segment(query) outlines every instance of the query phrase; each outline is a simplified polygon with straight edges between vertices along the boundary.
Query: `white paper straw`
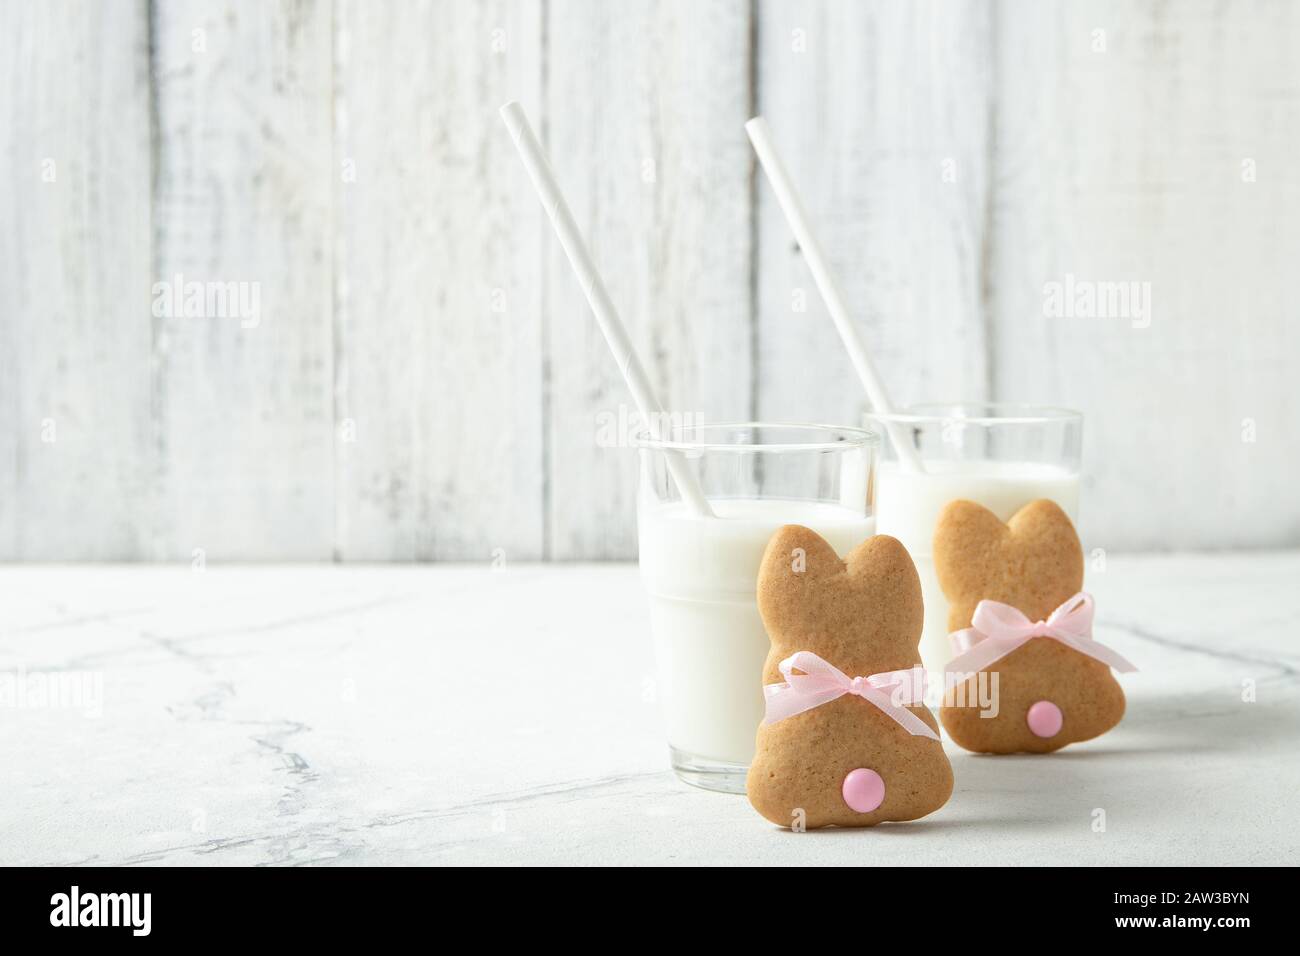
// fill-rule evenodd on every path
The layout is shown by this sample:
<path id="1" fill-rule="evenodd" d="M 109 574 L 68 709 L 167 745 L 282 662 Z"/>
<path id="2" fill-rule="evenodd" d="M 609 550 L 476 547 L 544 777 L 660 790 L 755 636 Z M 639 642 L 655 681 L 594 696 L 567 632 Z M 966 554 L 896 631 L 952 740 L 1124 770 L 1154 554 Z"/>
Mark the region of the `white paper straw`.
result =
<path id="1" fill-rule="evenodd" d="M 822 249 L 815 237 L 806 213 L 798 197 L 793 184 L 773 145 L 768 124 L 762 117 L 754 117 L 745 124 L 745 128 L 789 225 L 794 233 L 830 315 L 875 412 L 882 415 L 892 414 L 892 406 L 883 383 L 874 367 L 864 343 L 848 312 L 843 296 Z M 925 471 L 916 450 L 897 424 L 886 421 L 885 425 L 901 461 L 908 470 Z"/>
<path id="2" fill-rule="evenodd" d="M 537 138 L 521 105 L 513 100 L 502 106 L 500 112 L 595 317 L 651 436 L 662 441 L 661 422 L 668 416 L 652 389 L 647 375 L 594 263 Z M 694 475 L 679 452 L 665 449 L 666 462 L 673 480 L 683 498 L 697 515 L 708 518 L 714 515 Z"/>

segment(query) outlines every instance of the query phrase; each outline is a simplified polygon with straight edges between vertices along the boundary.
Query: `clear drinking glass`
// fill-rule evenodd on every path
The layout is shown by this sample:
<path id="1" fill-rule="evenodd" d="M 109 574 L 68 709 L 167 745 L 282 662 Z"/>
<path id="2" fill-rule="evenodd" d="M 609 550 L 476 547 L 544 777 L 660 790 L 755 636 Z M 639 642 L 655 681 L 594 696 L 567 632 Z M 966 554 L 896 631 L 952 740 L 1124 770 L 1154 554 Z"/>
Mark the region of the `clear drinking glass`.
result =
<path id="1" fill-rule="evenodd" d="M 889 436 L 878 472 L 876 506 L 878 532 L 898 538 L 912 555 L 922 582 L 925 624 L 921 645 L 922 660 L 929 671 L 940 670 L 950 657 L 948 607 L 933 567 L 932 538 L 938 515 L 948 501 L 959 498 L 976 501 L 1006 521 L 1022 506 L 1038 498 L 1052 499 L 1077 523 L 1078 518 L 1083 417 L 1079 411 L 1054 407 L 1004 403 L 966 402 L 916 405 L 900 413 L 888 415 L 867 414 L 866 423 Z M 902 441 L 916 450 L 924 466 L 924 473 L 909 468 L 894 443 Z"/>
<path id="2" fill-rule="evenodd" d="M 843 555 L 874 532 L 871 500 L 879 436 L 867 429 L 818 425 L 749 422 L 693 425 L 665 429 L 661 440 L 642 434 L 634 441 L 641 451 L 638 520 L 641 575 L 649 595 L 658 687 L 673 767 L 681 780 L 711 790 L 742 793 L 763 712 L 762 673 L 769 642 L 757 608 L 756 578 L 768 539 L 782 524 L 802 524 L 818 532 Z M 682 499 L 667 467 L 668 455 L 678 455 L 699 483 L 715 515 L 701 517 Z"/>

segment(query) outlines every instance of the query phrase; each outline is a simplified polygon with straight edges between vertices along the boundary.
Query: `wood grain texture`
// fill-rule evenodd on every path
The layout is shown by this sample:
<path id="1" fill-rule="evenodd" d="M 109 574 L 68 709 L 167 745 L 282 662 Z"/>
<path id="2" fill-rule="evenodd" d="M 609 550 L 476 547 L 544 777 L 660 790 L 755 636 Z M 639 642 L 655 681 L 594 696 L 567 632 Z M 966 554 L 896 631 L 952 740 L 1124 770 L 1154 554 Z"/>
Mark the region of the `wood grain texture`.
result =
<path id="1" fill-rule="evenodd" d="M 996 319 L 996 391 L 999 397 L 1055 402 L 1087 412 L 1082 530 L 1086 545 L 1113 548 L 1235 547 L 1293 544 L 1300 535 L 1300 497 L 1294 493 L 1294 466 L 1299 459 L 1300 335 L 1295 325 L 1297 297 L 1288 278 L 1300 253 L 1300 174 L 1293 159 L 1300 150 L 1300 75 L 1294 65 L 1300 42 L 1300 12 L 1290 4 L 1241 1 L 1225 3 L 1003 3 L 1000 14 L 993 314 Z M 1075 280 L 1150 283 L 1150 321 L 1135 316 L 1067 318 L 1046 314 L 1045 286 Z"/>
<path id="2" fill-rule="evenodd" d="M 338 352 L 338 556 L 343 559 L 535 560 L 543 556 L 543 447 L 541 273 L 542 214 L 496 111 L 508 99 L 520 98 L 536 118 L 540 104 L 542 4 L 533 0 L 471 4 L 446 2 L 388 5 L 344 1 L 339 5 L 336 50 L 336 194 L 338 198 L 336 329 Z"/>
<path id="3" fill-rule="evenodd" d="M 983 259 L 986 253 L 992 38 L 990 8 L 984 3 L 788 2 L 759 2 L 758 108 L 765 116 L 895 405 L 986 397 L 985 324 L 982 303 Z M 868 403 L 767 181 L 758 183 L 758 415 L 763 418 L 857 424 Z"/>
<path id="4" fill-rule="evenodd" d="M 623 558 L 635 555 L 636 458 L 625 439 L 636 424 L 629 396 L 496 115 L 502 100 L 524 101 L 666 405 L 690 417 L 858 420 L 866 402 L 765 179 L 757 177 L 742 122 L 765 113 L 896 402 L 985 397 L 1076 405 L 1087 413 L 1082 537 L 1089 548 L 1265 547 L 1300 542 L 1300 499 L 1289 487 L 1300 453 L 1300 353 L 1290 272 L 1300 250 L 1299 10 L 1267 0 L 1107 3 L 966 2 L 489 0 L 364 4 L 357 0 L 0 3 L 0 560 L 192 559 L 471 560 Z M 1045 288 L 1064 281 L 1150 283 L 1151 317 L 1059 318 L 1045 308 Z M 237 311 L 187 316 L 184 301 L 156 314 L 154 287 L 183 282 L 256 284 L 259 321 L 245 328 Z"/>
<path id="5" fill-rule="evenodd" d="M 557 174 L 614 299 L 665 405 L 676 414 L 723 421 L 748 418 L 752 384 L 750 302 L 750 151 L 742 126 L 750 111 L 750 13 L 747 3 L 676 1 L 658 4 L 611 4 L 589 0 L 556 0 L 549 4 L 546 139 Z M 558 243 L 547 237 L 544 310 L 548 319 L 549 555 L 555 559 L 628 557 L 635 554 L 636 456 L 621 439 L 634 406 Z"/>
<path id="6" fill-rule="evenodd" d="M 260 291 L 260 320 L 253 326 L 250 310 L 163 315 L 154 324 L 155 557 L 184 559 L 200 548 L 209 560 L 330 559 L 333 549 L 332 208 L 334 175 L 331 146 L 332 12 L 329 4 L 290 2 L 196 2 L 157 4 L 153 26 L 158 149 L 155 195 L 155 268 L 158 281 L 246 283 Z"/>
<path id="7" fill-rule="evenodd" d="M 0 226 L 0 558 L 51 559 L 129 559 L 143 556 L 142 521 L 148 504 L 150 281 L 150 131 L 147 63 L 148 19 L 144 3 L 119 1 L 89 6 L 69 2 L 0 4 L 0 69 L 6 85 L 0 100 L 0 160 L 4 189 Z"/>

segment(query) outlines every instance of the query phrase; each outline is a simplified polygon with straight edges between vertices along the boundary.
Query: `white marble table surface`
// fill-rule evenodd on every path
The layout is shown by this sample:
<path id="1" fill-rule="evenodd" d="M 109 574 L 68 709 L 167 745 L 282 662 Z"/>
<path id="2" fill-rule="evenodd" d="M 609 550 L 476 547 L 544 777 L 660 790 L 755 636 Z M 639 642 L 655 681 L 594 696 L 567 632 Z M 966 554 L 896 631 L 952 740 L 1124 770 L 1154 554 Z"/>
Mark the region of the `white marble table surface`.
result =
<path id="1" fill-rule="evenodd" d="M 778 864 L 782 863 L 1273 864 L 1299 861 L 1300 552 L 1171 556 L 1111 556 L 1105 571 L 1088 577 L 1099 604 L 1099 637 L 1136 661 L 1142 672 L 1122 678 L 1130 702 L 1127 718 L 1111 735 L 1049 757 L 979 757 L 952 750 L 957 789 L 948 805 L 927 820 L 866 831 L 786 832 L 761 820 L 742 797 L 703 792 L 680 784 L 669 773 L 655 705 L 646 604 L 633 566 L 473 567 L 0 567 L 0 741 L 5 763 L 5 805 L 0 817 L 0 864 Z M 1105 810 L 1105 832 L 1094 829 L 1097 808 Z"/>

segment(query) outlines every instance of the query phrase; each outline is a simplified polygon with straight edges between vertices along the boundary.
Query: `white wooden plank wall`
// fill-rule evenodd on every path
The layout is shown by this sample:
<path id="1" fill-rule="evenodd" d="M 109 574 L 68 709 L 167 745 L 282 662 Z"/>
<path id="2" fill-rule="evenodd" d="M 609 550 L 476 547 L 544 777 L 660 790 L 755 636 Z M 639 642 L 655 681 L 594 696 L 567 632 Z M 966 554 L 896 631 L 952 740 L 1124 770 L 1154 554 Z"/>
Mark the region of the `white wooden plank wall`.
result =
<path id="1" fill-rule="evenodd" d="M 894 401 L 899 403 L 987 398 L 986 323 L 981 282 L 986 248 L 993 10 L 984 2 L 861 3 L 766 0 L 759 5 L 758 104 L 768 119 Z M 758 413 L 761 417 L 860 423 L 867 401 L 768 184 L 758 185 Z"/>
<path id="2" fill-rule="evenodd" d="M 1291 278 L 1300 255 L 1300 123 L 1300 10 L 1290 3 L 1193 1 L 1184 3 L 1008 4 L 999 17 L 996 175 L 993 192 L 996 251 L 989 275 L 997 335 L 994 345 L 995 392 L 1005 398 L 1061 402 L 1087 414 L 1083 529 L 1094 546 L 1160 548 L 1279 546 L 1300 542 L 1300 498 L 1293 479 L 1300 456 L 1300 301 Z M 1069 276 L 1083 281 L 1150 282 L 1150 318 L 1045 318 L 1044 285 Z"/>
<path id="3" fill-rule="evenodd" d="M 337 556 L 343 560 L 534 560 L 543 556 L 542 256 L 544 215 L 526 182 L 496 112 L 501 103 L 518 96 L 535 116 L 541 112 L 542 3 L 534 2 L 380 4 L 351 0 L 337 4 L 335 49 L 336 281 Z"/>
<path id="4" fill-rule="evenodd" d="M 157 280 L 249 283 L 248 309 L 217 308 L 196 319 L 187 312 L 154 319 L 153 366 L 154 430 L 151 558 L 200 554 L 205 561 L 247 556 L 274 560 L 329 557 L 333 539 L 333 475 L 332 186 L 335 179 L 331 154 L 332 16 L 327 4 L 184 1 L 157 4 L 153 11 L 154 87 L 157 144 L 153 252 Z"/>
<path id="5" fill-rule="evenodd" d="M 1039 399 L 1087 411 L 1085 539 L 1107 549 L 1300 544 L 1300 497 L 1290 490 L 1300 451 L 1300 343 L 1289 273 L 1300 252 L 1299 10 L 1283 2 L 960 2 L 492 0 L 365 3 L 360 0 L 0 3 L 0 497 L 0 560 L 521 560 L 631 557 L 635 551 L 633 452 L 624 446 L 631 404 L 495 113 L 501 101 L 519 97 L 535 120 L 612 291 L 670 407 L 696 415 L 857 421 L 865 403 L 766 182 L 756 172 L 741 124 L 757 111 L 767 115 L 896 399 Z M 1066 280 L 1150 283 L 1151 315 L 1104 319 L 1050 315 L 1043 290 Z M 179 276 L 245 293 L 224 309 L 159 308 L 154 288 Z"/>
<path id="6" fill-rule="evenodd" d="M 752 161 L 743 125 L 749 114 L 751 24 L 748 4 L 714 0 L 657 4 L 608 3 L 603 0 L 555 0 L 549 5 L 547 127 L 553 162 L 615 299 L 667 407 L 675 412 L 725 420 L 748 419 L 751 399 L 750 184 Z M 635 554 L 635 453 L 621 441 L 633 405 L 563 253 L 548 234 L 545 280 L 549 461 L 547 505 L 551 556 L 558 559 L 623 557 Z"/>
<path id="7" fill-rule="evenodd" d="M 0 4 L 0 60 L 5 86 L 0 98 L 0 166 L 3 170 L 0 205 L 0 559 L 121 559 L 143 556 L 154 511 L 150 492 L 152 335 L 150 313 L 151 263 L 149 23 L 145 4 L 120 1 L 91 5 L 62 2 Z"/>

